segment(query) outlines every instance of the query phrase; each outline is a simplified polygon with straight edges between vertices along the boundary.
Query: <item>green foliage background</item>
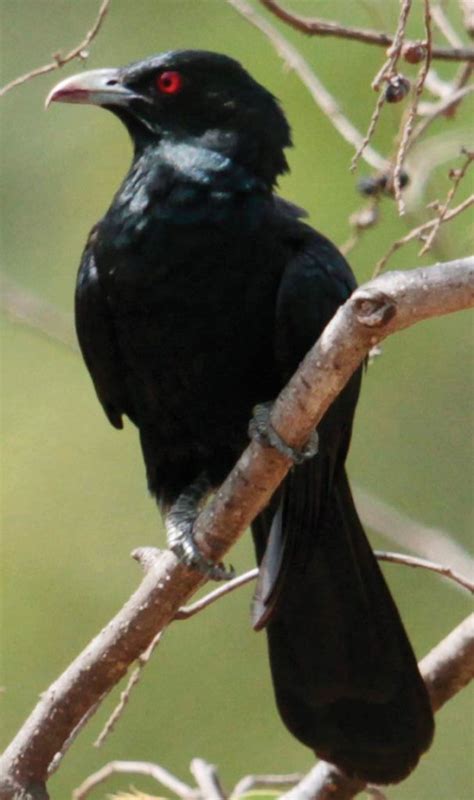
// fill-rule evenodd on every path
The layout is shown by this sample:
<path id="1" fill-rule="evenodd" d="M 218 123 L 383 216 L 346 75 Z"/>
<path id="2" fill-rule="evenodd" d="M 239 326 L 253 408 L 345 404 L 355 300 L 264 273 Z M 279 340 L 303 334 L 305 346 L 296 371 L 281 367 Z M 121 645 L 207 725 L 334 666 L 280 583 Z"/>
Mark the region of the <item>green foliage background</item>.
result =
<path id="1" fill-rule="evenodd" d="M 2 744 L 8 742 L 43 691 L 134 590 L 140 574 L 127 554 L 138 545 L 164 542 L 154 503 L 147 497 L 136 433 L 130 424 L 120 435 L 106 423 L 80 358 L 37 332 L 2 319 L 2 550 Z M 117 690 L 79 737 L 51 784 L 52 796 L 61 800 L 92 770 L 113 758 L 153 760 L 186 778 L 189 760 L 197 755 L 217 764 L 226 786 L 245 773 L 305 770 L 312 764 L 311 754 L 290 738 L 278 720 L 273 704 L 263 636 L 251 633 L 248 618 L 250 589 L 240 591 L 191 621 L 174 625 L 158 650 L 115 733 L 100 752 L 90 746 L 117 700 Z M 465 547 L 469 544 L 472 464 L 470 347 L 473 331 L 467 314 L 430 322 L 391 339 L 365 380 L 350 461 L 352 479 L 414 517 L 447 528 Z M 2 104 L 2 266 L 9 277 L 70 312 L 77 264 L 88 230 L 105 210 L 128 165 L 131 150 L 125 132 L 113 117 L 89 107 L 55 107 L 43 114 L 43 97 L 60 76 L 57 72 L 10 92 Z M 281 99 L 293 126 L 295 147 L 289 154 L 292 173 L 281 181 L 281 193 L 309 210 L 312 223 L 340 244 L 349 236 L 348 216 L 360 203 L 348 165 L 351 153 L 294 75 L 286 71 L 269 43 L 222 0 L 113 0 L 111 11 L 89 57 L 88 68 L 116 65 L 165 49 L 188 47 L 222 50 L 237 58 Z M 90 26 L 98 8 L 97 0 L 2 0 L 2 82 L 49 60 L 52 52 L 72 48 Z M 438 715 L 436 742 L 413 776 L 388 796 L 402 800 L 471 800 L 474 788 L 468 741 L 472 735 L 472 706 L 465 691 Z M 383 50 L 331 39 L 308 39 L 286 30 L 358 126 L 365 129 L 375 100 L 369 84 L 383 57 Z M 424 654 L 467 614 L 470 602 L 462 594 L 432 575 L 392 566 L 386 571 L 418 654 Z M 398 6 L 394 0 L 301 0 L 290 5 L 300 12 L 393 30 Z M 376 259 L 407 229 L 388 200 L 383 207 L 383 223 L 364 238 L 351 257 L 359 282 L 369 278 Z M 404 250 L 392 264 L 408 267 L 470 252 L 466 216 L 446 227 L 437 251 L 420 263 L 415 248 Z M 387 108 L 375 144 L 386 153 L 397 128 L 400 108 Z M 445 195 L 447 165 L 441 165 L 429 179 L 424 202 Z M 437 136 L 468 130 L 469 100 L 455 121 L 437 123 Z M 230 558 L 239 570 L 254 563 L 247 535 Z M 421 2 L 415 1 L 411 34 L 421 34 Z M 449 4 L 455 26 L 462 31 L 455 4 Z M 81 70 L 77 63 L 66 67 L 60 77 Z M 455 68 L 439 64 L 440 74 L 449 77 Z M 128 785 L 124 779 L 110 783 L 106 791 Z M 153 783 L 130 781 L 152 792 Z M 93 796 L 105 797 L 104 787 Z"/>

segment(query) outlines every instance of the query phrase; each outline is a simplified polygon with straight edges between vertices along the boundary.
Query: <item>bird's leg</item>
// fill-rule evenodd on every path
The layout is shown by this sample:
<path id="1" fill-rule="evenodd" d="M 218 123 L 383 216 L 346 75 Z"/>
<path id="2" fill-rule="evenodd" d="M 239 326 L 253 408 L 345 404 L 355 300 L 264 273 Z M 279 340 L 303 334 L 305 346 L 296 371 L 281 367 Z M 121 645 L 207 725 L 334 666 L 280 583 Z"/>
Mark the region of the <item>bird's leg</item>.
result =
<path id="1" fill-rule="evenodd" d="M 194 567 L 211 579 L 217 581 L 230 579 L 234 577 L 234 570 L 227 570 L 220 564 L 216 564 L 204 558 L 196 544 L 193 534 L 193 527 L 201 505 L 209 494 L 212 488 L 206 476 L 202 474 L 183 490 L 166 515 L 165 520 L 165 525 L 167 536 L 168 546 L 179 558 L 185 565 Z"/>
<path id="2" fill-rule="evenodd" d="M 249 433 L 250 437 L 275 448 L 282 454 L 292 460 L 295 464 L 299 464 L 312 457 L 318 452 L 319 442 L 318 432 L 315 428 L 312 433 L 308 442 L 300 449 L 296 449 L 287 444 L 280 436 L 271 424 L 270 418 L 273 402 L 266 402 L 255 406 L 254 413 L 249 425 Z"/>

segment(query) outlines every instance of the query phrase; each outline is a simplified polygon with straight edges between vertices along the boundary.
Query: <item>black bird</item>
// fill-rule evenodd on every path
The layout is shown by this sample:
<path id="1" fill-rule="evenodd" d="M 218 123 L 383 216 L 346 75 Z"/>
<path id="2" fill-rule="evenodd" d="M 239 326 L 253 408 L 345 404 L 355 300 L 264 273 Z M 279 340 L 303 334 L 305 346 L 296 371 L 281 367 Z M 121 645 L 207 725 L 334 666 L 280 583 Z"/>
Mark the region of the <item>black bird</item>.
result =
<path id="1" fill-rule="evenodd" d="M 289 125 L 276 99 L 231 58 L 217 53 L 187 50 L 164 53 L 121 68 L 97 70 L 68 78 L 53 89 L 48 101 L 96 104 L 112 111 L 126 125 L 134 146 L 133 162 L 107 213 L 92 230 L 80 264 L 76 295 L 76 319 L 79 342 L 97 393 L 111 424 L 120 429 L 125 414 L 138 426 L 150 490 L 165 513 L 170 545 L 189 562 L 201 561 L 190 535 L 190 513 L 207 492 L 220 484 L 248 442 L 248 424 L 255 406 L 273 400 L 338 308 L 356 287 L 353 274 L 337 247 L 302 221 L 302 211 L 274 195 L 277 176 L 289 169 L 283 150 L 291 144 Z M 317 754 L 364 780 L 389 783 L 405 778 L 432 741 L 433 720 L 429 699 L 401 620 L 364 533 L 355 508 L 344 467 L 360 385 L 359 370 L 320 422 L 318 454 L 295 468 L 252 527 L 261 575 L 254 608 L 254 627 L 266 627 L 276 700 L 282 719 L 293 734 Z"/>

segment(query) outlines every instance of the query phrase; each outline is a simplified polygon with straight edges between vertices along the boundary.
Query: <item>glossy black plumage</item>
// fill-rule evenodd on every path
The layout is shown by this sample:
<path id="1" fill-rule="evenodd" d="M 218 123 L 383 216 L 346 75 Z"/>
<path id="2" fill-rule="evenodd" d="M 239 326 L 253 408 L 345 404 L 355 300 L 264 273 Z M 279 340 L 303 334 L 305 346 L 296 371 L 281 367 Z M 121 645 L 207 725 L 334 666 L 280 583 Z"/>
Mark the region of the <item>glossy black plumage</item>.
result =
<path id="1" fill-rule="evenodd" d="M 248 442 L 247 427 L 255 404 L 273 400 L 335 312 L 356 286 L 351 270 L 334 245 L 303 222 L 299 210 L 272 194 L 276 178 L 287 167 L 283 149 L 290 144 L 289 127 L 275 99 L 230 58 L 211 53 L 178 50 L 123 68 L 68 78 L 53 91 L 51 100 L 96 103 L 110 109 L 127 125 L 135 147 L 133 163 L 111 206 L 91 234 L 80 267 L 76 297 L 78 338 L 99 398 L 111 423 L 120 428 L 125 414 L 138 426 L 150 490 L 165 511 L 202 472 L 218 487 Z M 410 771 L 431 741 L 433 725 L 429 701 L 396 609 L 358 519 L 344 469 L 361 379 L 357 372 L 320 424 L 320 451 L 314 459 L 295 468 L 252 528 L 261 572 L 253 610 L 255 628 L 266 626 L 276 697 L 281 716 L 294 735 L 322 756 L 361 778 L 379 782 L 398 781 Z M 170 71 L 179 78 L 176 94 L 160 91 L 158 77 Z"/>

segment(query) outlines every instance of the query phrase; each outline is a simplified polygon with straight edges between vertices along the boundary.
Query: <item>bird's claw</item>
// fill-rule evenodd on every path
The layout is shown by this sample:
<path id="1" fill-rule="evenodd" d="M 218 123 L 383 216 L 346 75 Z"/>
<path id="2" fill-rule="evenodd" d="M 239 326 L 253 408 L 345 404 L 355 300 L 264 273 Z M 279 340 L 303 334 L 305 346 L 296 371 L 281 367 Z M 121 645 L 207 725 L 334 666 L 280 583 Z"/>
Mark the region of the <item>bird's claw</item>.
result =
<path id="1" fill-rule="evenodd" d="M 273 403 L 263 403 L 256 406 L 254 410 L 254 414 L 249 425 L 249 433 L 250 437 L 262 442 L 276 449 L 283 455 L 290 459 L 296 464 L 300 464 L 316 455 L 319 448 L 319 437 L 316 429 L 313 430 L 307 443 L 300 449 L 293 448 L 285 442 L 277 432 L 271 423 L 270 418 Z"/>
<path id="2" fill-rule="evenodd" d="M 231 566 L 229 570 L 221 563 L 217 564 L 206 559 L 200 551 L 193 537 L 193 523 L 188 521 L 177 524 L 172 521 L 167 521 L 167 531 L 169 547 L 184 565 L 196 569 L 204 575 L 208 579 L 216 581 L 226 581 L 235 577 L 235 572 Z"/>

